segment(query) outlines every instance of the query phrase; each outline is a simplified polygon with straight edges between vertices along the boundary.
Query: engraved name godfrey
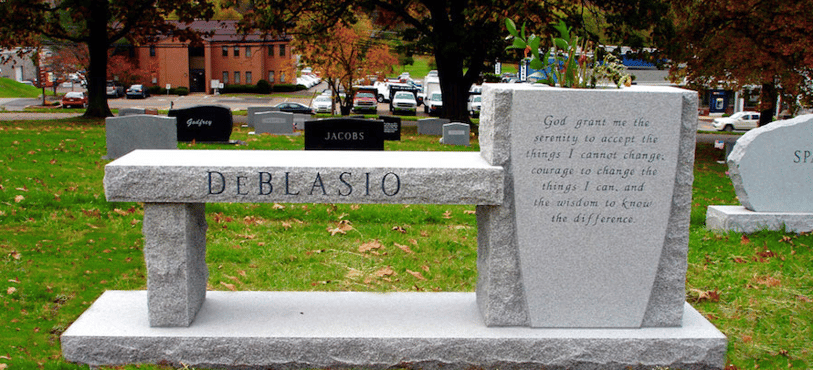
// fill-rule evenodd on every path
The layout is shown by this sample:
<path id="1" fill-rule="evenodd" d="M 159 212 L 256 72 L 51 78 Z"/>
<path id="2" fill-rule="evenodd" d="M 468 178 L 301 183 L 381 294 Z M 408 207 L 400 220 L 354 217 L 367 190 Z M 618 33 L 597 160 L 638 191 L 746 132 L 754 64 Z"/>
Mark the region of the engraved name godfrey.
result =
<path id="1" fill-rule="evenodd" d="M 539 289 L 540 294 L 529 295 L 529 300 L 538 300 L 534 305 L 551 308 L 532 319 L 534 326 L 600 326 L 626 320 L 621 326 L 636 327 L 640 325 L 657 268 L 671 207 L 677 162 L 681 118 L 679 101 L 671 107 L 658 95 L 636 94 L 633 104 L 621 100 L 622 94 L 596 91 L 591 102 L 562 100 L 527 104 L 536 108 L 533 114 L 525 113 L 526 122 L 512 133 L 512 172 L 514 177 L 518 238 L 523 255 L 523 274 L 538 275 L 532 270 L 543 268 L 547 270 L 543 277 L 525 280 L 531 289 Z M 615 309 L 585 310 L 582 316 L 577 307 L 615 307 Z"/>

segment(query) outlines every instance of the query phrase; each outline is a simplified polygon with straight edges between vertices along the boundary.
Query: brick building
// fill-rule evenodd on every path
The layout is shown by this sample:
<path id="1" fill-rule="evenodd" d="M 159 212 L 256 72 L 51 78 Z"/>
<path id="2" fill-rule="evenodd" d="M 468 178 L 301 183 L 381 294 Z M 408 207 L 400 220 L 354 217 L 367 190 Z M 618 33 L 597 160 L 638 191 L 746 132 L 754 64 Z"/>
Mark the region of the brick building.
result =
<path id="1" fill-rule="evenodd" d="M 216 80 L 225 84 L 236 84 L 253 85 L 263 79 L 274 85 L 296 83 L 296 59 L 290 47 L 291 36 L 264 36 L 260 34 L 237 35 L 234 21 L 196 21 L 187 26 L 193 29 L 214 33 L 204 38 L 203 46 L 194 47 L 175 39 L 166 39 L 151 45 L 132 49 L 132 54 L 141 68 L 148 68 L 152 70 L 152 81 L 144 81 L 149 85 L 180 87 L 185 85 L 192 92 L 212 92 L 211 81 Z"/>

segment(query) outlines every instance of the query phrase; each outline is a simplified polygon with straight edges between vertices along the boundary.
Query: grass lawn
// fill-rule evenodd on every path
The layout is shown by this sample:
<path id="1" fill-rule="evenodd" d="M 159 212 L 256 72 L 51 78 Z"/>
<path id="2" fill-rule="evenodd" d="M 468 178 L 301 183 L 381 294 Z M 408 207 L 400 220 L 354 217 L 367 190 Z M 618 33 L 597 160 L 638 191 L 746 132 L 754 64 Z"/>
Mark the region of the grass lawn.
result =
<path id="1" fill-rule="evenodd" d="M 0 77 L 0 98 L 36 98 L 41 95 L 42 89 L 20 83 L 4 77 Z"/>
<path id="2" fill-rule="evenodd" d="M 74 119 L 55 121 L 0 121 L 0 303 L 0 369 L 81 369 L 61 359 L 59 336 L 105 290 L 146 289 L 142 228 L 143 206 L 136 203 L 108 203 L 104 197 L 102 181 L 106 153 L 103 121 Z M 237 290 L 474 291 L 476 280 L 476 230 L 474 206 L 417 205 L 261 204 L 207 204 L 209 290 Z M 691 218 L 686 299 L 729 337 L 728 369 L 776 368 L 813 368 L 813 277 L 809 271 L 813 263 L 813 236 L 778 232 L 762 232 L 751 234 L 709 232 L 704 227 L 706 207 L 711 204 L 737 204 L 720 152 L 709 145 L 698 145 L 695 167 L 694 201 Z M 303 136 L 247 136 L 248 129 L 236 128 L 231 138 L 247 142 L 246 147 L 179 144 L 179 149 L 302 150 Z M 480 150 L 475 141 L 471 147 L 453 147 L 437 145 L 437 137 L 417 136 L 414 127 L 405 127 L 401 142 L 387 142 L 386 150 Z M 331 235 L 327 230 L 342 222 L 350 222 L 345 234 Z M 141 369 L 166 369 L 160 366 L 146 365 Z"/>

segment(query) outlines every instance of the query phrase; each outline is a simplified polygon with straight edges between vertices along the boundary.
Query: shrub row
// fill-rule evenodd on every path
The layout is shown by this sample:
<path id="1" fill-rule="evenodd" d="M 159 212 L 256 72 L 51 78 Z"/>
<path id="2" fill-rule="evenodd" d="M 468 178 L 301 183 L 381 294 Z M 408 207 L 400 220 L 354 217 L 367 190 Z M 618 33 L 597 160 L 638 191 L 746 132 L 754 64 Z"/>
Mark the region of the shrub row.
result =
<path id="1" fill-rule="evenodd" d="M 189 88 L 182 86 L 180 87 L 176 87 L 169 90 L 169 95 L 175 95 L 184 96 L 189 94 Z M 148 90 L 151 95 L 167 95 L 167 89 L 159 86 L 148 86 Z"/>
<path id="2" fill-rule="evenodd" d="M 261 80 L 255 85 L 248 85 L 226 84 L 223 89 L 218 90 L 221 93 L 241 93 L 264 94 L 268 94 L 272 92 L 292 92 L 306 89 L 306 87 L 302 85 L 284 84 L 280 84 L 272 85 L 265 80 Z"/>

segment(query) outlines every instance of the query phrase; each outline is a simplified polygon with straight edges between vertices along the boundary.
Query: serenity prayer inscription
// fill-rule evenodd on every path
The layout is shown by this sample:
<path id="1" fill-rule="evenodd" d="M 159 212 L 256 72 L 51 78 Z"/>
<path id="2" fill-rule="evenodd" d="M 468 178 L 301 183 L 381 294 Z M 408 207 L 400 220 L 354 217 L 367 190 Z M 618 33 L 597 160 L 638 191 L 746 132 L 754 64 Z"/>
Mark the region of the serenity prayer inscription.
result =
<path id="1" fill-rule="evenodd" d="M 531 315 L 532 326 L 569 327 L 640 327 L 656 272 L 670 213 L 678 156 L 681 115 L 680 104 L 665 105 L 665 96 L 655 93 L 637 94 L 634 101 L 620 101 L 621 95 L 601 90 L 586 92 L 591 103 L 565 98 L 560 93 L 528 94 L 528 101 L 523 103 L 524 94 L 515 95 L 515 106 L 536 107 L 513 113 L 522 115 L 523 124 L 512 127 L 511 152 L 517 214 L 517 234 L 529 306 L 542 308 Z"/>
<path id="2" fill-rule="evenodd" d="M 657 145 L 660 136 L 649 131 L 655 123 L 643 117 L 632 119 L 609 119 L 605 117 L 568 120 L 569 116 L 546 115 L 531 140 L 530 147 L 522 158 L 528 163 L 530 175 L 535 175 L 542 179 L 538 187 L 540 197 L 533 199 L 533 206 L 556 211 L 549 218 L 552 223 L 572 222 L 590 226 L 602 224 L 630 224 L 636 222 L 635 211 L 653 207 L 653 199 L 647 196 L 647 181 L 653 181 L 658 175 L 660 166 L 668 162 L 666 156 Z"/>

